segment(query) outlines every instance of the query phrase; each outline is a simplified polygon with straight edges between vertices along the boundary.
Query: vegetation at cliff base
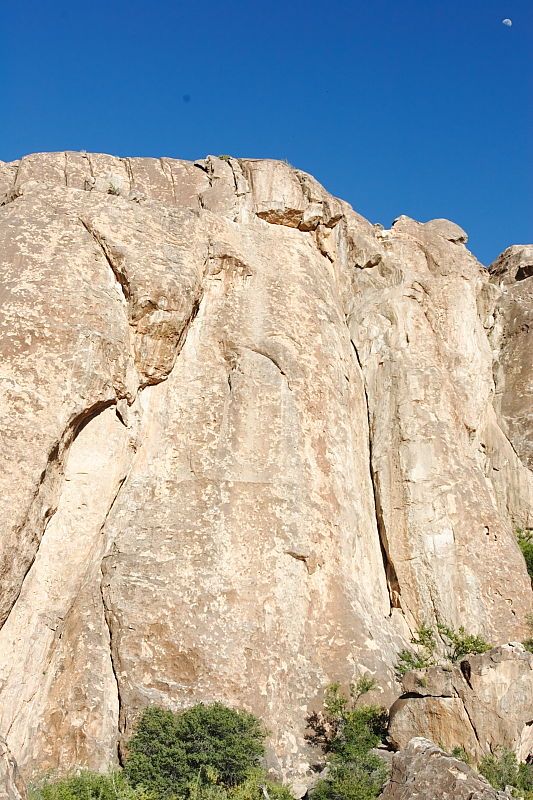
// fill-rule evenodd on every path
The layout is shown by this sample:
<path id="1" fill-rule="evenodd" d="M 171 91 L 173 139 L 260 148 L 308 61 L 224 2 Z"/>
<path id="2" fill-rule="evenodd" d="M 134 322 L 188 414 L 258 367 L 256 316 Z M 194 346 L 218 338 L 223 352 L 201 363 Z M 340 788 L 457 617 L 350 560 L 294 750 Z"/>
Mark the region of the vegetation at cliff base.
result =
<path id="1" fill-rule="evenodd" d="M 216 776 L 218 785 L 231 787 L 243 783 L 252 769 L 257 767 L 264 752 L 264 741 L 266 734 L 261 722 L 250 713 L 231 709 L 219 703 L 208 705 L 200 704 L 178 714 L 155 706 L 146 709 L 140 719 L 135 732 L 128 744 L 128 754 L 123 768 L 131 785 L 154 788 L 163 793 L 184 793 L 190 784 L 206 778 L 208 767 Z"/>
<path id="2" fill-rule="evenodd" d="M 388 769 L 383 760 L 372 751 L 380 742 L 386 730 L 387 714 L 385 710 L 375 705 L 358 705 L 360 697 L 375 686 L 374 682 L 365 677 L 350 686 L 349 694 L 344 693 L 338 683 L 333 684 L 326 690 L 323 711 L 309 716 L 307 720 L 310 732 L 306 737 L 310 743 L 320 746 L 325 757 L 328 775 L 318 782 L 312 794 L 314 800 L 371 800 L 378 797 L 388 776 Z"/>
<path id="3" fill-rule="evenodd" d="M 265 730 L 260 720 L 248 712 L 231 709 L 219 703 L 209 705 L 200 704 L 180 713 L 154 706 L 145 709 L 129 742 L 123 771 L 102 775 L 88 771 L 56 781 L 48 780 L 31 791 L 29 800 L 264 800 L 266 792 L 270 800 L 292 800 L 287 789 L 268 780 L 260 765 L 264 750 Z"/>
<path id="4" fill-rule="evenodd" d="M 519 763 L 513 751 L 503 748 L 494 755 L 486 755 L 480 763 L 479 771 L 495 789 L 502 790 L 509 786 L 519 791 L 518 795 L 526 800 L 533 800 L 533 766 L 526 763 Z"/>
<path id="5" fill-rule="evenodd" d="M 57 780 L 49 780 L 36 787 L 30 788 L 28 795 L 29 800 L 159 800 L 158 796 L 153 792 L 148 791 L 141 787 L 136 790 L 128 784 L 123 774 L 118 771 L 107 775 L 89 771 L 83 771 L 76 775 Z"/>

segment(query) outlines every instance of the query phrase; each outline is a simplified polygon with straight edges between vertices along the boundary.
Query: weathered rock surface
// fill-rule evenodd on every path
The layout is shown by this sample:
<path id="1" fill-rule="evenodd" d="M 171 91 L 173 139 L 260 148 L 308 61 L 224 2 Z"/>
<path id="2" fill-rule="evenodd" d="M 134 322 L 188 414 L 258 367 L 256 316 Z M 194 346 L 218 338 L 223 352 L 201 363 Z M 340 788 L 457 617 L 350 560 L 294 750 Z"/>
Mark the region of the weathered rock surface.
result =
<path id="1" fill-rule="evenodd" d="M 465 763 L 450 756 L 425 738 L 413 738 L 403 750 L 393 756 L 391 777 L 381 796 L 382 800 L 508 800 L 509 794 L 493 789 L 488 782 Z"/>
<path id="2" fill-rule="evenodd" d="M 0 738 L 0 800 L 26 800 L 27 795 L 25 786 L 20 775 L 15 761 L 11 755 L 4 739 Z"/>
<path id="3" fill-rule="evenodd" d="M 496 334 L 499 356 L 495 365 L 496 390 L 495 403 L 502 426 L 518 455 L 527 466 L 533 467 L 533 371 L 531 367 L 533 348 L 533 245 L 509 247 L 490 267 L 491 282 L 501 288 L 502 294 L 496 310 Z"/>
<path id="4" fill-rule="evenodd" d="M 495 390 L 494 407 L 498 422 L 486 438 L 487 450 L 492 478 L 501 507 L 508 509 L 516 527 L 533 528 L 533 476 L 531 471 L 533 464 L 533 246 L 521 245 L 508 248 L 490 267 L 491 283 L 490 288 L 499 291 L 493 310 L 493 325 L 490 336 L 495 355 L 494 368 Z"/>
<path id="5" fill-rule="evenodd" d="M 466 233 L 444 219 L 421 224 L 402 216 L 390 231 L 378 230 L 307 175 L 281 162 L 210 158 L 193 163 L 169 159 L 123 159 L 97 154 L 37 154 L 0 167 L 0 295 L 2 307 L 0 322 L 0 726 L 25 776 L 82 765 L 107 768 L 141 708 L 152 701 L 176 708 L 215 699 L 254 710 L 272 730 L 270 765 L 281 775 L 295 779 L 309 768 L 304 739 L 305 715 L 320 704 L 324 685 L 369 671 L 377 679 L 385 705 L 398 694 L 392 668 L 397 654 L 420 622 L 463 624 L 497 642 L 522 638 L 532 590 L 512 529 L 530 501 L 528 472 L 500 425 L 493 373 L 499 338 L 493 336 L 495 305 L 503 293 L 465 247 Z M 494 460 L 504 452 L 510 466 L 495 479 Z"/>
<path id="6" fill-rule="evenodd" d="M 449 751 L 458 746 L 463 748 L 476 763 L 485 755 L 495 752 L 501 747 L 513 750 L 520 761 L 525 761 L 533 752 L 533 655 L 518 644 L 499 646 L 483 654 L 466 656 L 459 664 L 408 673 L 403 680 L 404 695 L 391 707 L 389 733 L 394 745 L 402 749 L 414 736 L 422 736 L 437 742 Z"/>

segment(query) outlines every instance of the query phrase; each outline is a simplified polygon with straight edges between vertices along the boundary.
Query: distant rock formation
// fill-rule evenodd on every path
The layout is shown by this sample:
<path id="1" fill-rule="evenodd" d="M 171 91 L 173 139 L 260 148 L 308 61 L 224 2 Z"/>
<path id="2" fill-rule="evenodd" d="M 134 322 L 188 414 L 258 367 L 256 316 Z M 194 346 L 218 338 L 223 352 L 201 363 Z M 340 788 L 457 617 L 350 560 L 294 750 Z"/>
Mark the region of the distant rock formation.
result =
<path id="1" fill-rule="evenodd" d="M 306 775 L 310 757 L 304 738 L 305 716 L 321 704 L 324 685 L 370 672 L 382 689 L 373 699 L 388 705 L 401 693 L 394 676 L 394 661 L 420 623 L 462 625 L 496 643 L 523 639 L 533 593 L 513 528 L 531 525 L 531 247 L 510 248 L 487 272 L 466 248 L 464 230 L 444 219 L 421 223 L 401 216 L 388 231 L 372 225 L 306 174 L 282 162 L 211 157 L 195 162 L 70 153 L 36 154 L 0 167 L 0 577 L 0 728 L 26 779 L 49 770 L 109 767 L 142 707 L 156 702 L 176 709 L 214 699 L 257 712 L 271 730 L 269 765 L 283 778 Z"/>

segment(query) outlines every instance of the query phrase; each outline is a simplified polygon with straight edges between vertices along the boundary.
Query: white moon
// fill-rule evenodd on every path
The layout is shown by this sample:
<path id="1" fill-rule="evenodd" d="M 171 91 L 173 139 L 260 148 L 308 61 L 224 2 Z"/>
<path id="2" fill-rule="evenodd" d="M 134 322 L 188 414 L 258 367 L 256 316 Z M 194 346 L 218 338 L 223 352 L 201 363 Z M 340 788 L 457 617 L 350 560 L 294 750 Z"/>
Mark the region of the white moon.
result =
<path id="1" fill-rule="evenodd" d="M 511 19 L 507 18 L 506 18 L 502 20 L 502 24 L 508 27 L 511 27 L 512 25 L 513 24 Z"/>

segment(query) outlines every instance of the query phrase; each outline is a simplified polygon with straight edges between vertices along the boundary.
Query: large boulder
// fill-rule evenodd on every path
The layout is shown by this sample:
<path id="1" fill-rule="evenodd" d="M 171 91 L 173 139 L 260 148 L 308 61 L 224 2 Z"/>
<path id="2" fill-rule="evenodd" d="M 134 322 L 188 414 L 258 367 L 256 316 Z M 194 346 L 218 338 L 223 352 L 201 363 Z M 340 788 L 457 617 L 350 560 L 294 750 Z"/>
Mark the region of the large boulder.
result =
<path id="1" fill-rule="evenodd" d="M 413 737 L 420 736 L 430 739 L 450 751 L 455 747 L 462 747 L 476 763 L 485 755 L 496 752 L 500 746 L 513 750 L 520 761 L 525 761 L 533 752 L 533 655 L 517 643 L 495 648 L 483 654 L 467 656 L 459 664 L 432 667 L 428 669 L 408 673 L 403 680 L 404 693 L 393 705 L 390 712 L 389 735 L 395 747 L 404 748 Z"/>
<path id="2" fill-rule="evenodd" d="M 381 796 L 381 800 L 509 800 L 509 794 L 497 791 L 481 776 L 465 763 L 449 755 L 430 741 L 420 737 L 412 739 L 403 750 L 395 754 L 392 760 L 392 769 L 390 778 Z"/>

